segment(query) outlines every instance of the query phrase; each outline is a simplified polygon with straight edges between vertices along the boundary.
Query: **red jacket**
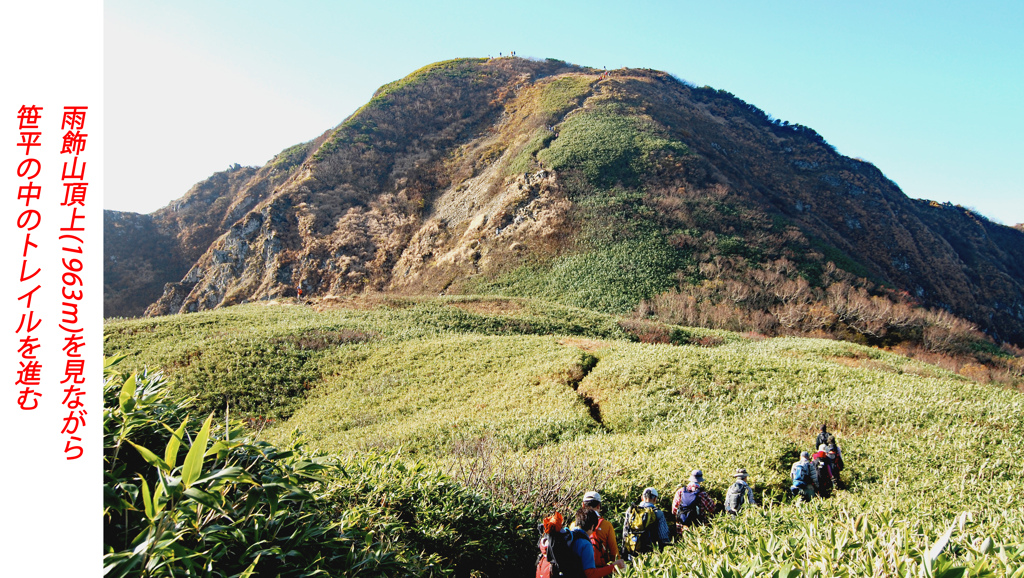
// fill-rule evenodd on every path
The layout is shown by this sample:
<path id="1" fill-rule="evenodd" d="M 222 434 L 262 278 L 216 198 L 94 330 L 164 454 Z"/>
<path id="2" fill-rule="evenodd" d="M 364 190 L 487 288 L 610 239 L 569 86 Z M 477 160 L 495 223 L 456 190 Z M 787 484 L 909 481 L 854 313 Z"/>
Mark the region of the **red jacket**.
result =
<path id="1" fill-rule="evenodd" d="M 674 496 L 672 506 L 672 513 L 674 518 L 677 513 L 684 489 L 691 492 L 695 490 L 698 492 L 698 498 L 701 501 L 700 506 L 706 513 L 707 518 L 710 519 L 715 512 L 716 503 L 704 490 L 697 485 L 692 483 L 683 488 L 679 488 Z"/>

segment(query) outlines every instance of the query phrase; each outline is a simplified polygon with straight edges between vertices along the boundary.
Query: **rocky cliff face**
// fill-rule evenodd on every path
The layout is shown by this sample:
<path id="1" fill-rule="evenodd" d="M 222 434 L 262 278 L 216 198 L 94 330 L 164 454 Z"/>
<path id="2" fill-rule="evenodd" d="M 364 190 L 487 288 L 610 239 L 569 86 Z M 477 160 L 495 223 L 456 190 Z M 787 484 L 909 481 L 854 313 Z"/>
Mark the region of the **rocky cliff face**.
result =
<path id="1" fill-rule="evenodd" d="M 104 313 L 105 317 L 118 316 L 137 316 L 142 314 L 148 305 L 159 299 L 169 278 L 179 277 L 189 270 L 190 264 L 180 254 L 179 245 L 175 236 L 159 226 L 153 216 L 113 211 L 104 211 Z"/>
<path id="2" fill-rule="evenodd" d="M 346 294 L 367 289 L 404 293 L 486 291 L 537 295 L 585 306 L 623 311 L 658 293 L 719 275 L 752 275 L 768 264 L 814 283 L 830 262 L 852 275 L 907 293 L 923 305 L 941 307 L 977 323 L 1000 338 L 1024 343 L 1024 233 L 985 220 L 964 209 L 909 199 L 873 165 L 838 155 L 813 129 L 777 122 L 727 92 L 689 86 L 662 72 L 643 70 L 596 71 L 559 62 L 504 59 L 451 61 L 431 65 L 379 90 L 372 100 L 341 125 L 315 141 L 286 150 L 262 169 L 236 168 L 195 186 L 182 200 L 150 216 L 117 216 L 108 235 L 108 267 L 153 272 L 138 278 L 170 281 L 148 314 L 187 312 L 278 296 Z M 167 249 L 126 265 L 120 246 L 142 242 L 139 232 L 151 231 L 146 243 Z M 124 277 L 111 277 L 108 268 L 108 314 L 133 314 L 139 309 L 123 310 Z"/>
<path id="3" fill-rule="evenodd" d="M 218 238 L 281 185 L 306 158 L 321 139 L 286 149 L 263 168 L 234 166 L 195 185 L 181 198 L 150 215 L 105 211 L 104 238 L 105 316 L 138 316 L 162 296 L 168 283 L 175 284 L 174 288 L 167 287 L 171 300 L 185 285 L 178 283 Z"/>

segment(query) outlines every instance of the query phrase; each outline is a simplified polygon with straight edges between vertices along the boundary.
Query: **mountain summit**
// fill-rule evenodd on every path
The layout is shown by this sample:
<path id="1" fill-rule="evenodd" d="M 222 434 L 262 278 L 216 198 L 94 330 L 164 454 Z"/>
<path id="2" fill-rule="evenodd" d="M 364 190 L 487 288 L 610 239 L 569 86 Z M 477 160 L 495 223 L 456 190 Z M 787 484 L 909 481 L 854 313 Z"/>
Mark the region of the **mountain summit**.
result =
<path id="1" fill-rule="evenodd" d="M 968 319 L 997 339 L 1024 344 L 1024 232 L 991 222 L 963 207 L 908 198 L 872 164 L 840 155 L 811 128 L 779 121 L 725 91 L 693 86 L 661 71 L 631 69 L 603 71 L 553 60 L 457 59 L 433 64 L 380 88 L 369 102 L 338 126 L 312 141 L 286 149 L 262 168 L 235 167 L 198 184 L 179 200 L 150 215 L 106 212 L 106 315 L 161 314 L 196 311 L 255 300 L 296 295 L 319 297 L 372 290 L 407 294 L 475 292 L 528 295 L 611 312 L 648 311 L 680 321 L 693 321 L 694 315 L 731 315 L 740 310 L 756 322 L 784 326 L 839 322 L 816 314 L 814 303 L 842 300 L 846 309 L 860 303 L 918 304 Z"/>

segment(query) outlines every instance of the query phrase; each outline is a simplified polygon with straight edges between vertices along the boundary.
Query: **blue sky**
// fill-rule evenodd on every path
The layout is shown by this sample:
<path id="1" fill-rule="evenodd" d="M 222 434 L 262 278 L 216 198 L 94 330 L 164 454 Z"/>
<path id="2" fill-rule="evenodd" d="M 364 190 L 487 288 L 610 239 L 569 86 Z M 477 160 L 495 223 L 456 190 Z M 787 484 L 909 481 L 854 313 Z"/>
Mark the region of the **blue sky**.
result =
<path id="1" fill-rule="evenodd" d="M 260 166 L 285 147 L 308 140 L 336 125 L 371 97 L 374 89 L 431 62 L 462 56 L 493 56 L 515 50 L 518 56 L 551 57 L 589 66 L 652 68 L 666 71 L 693 83 L 727 90 L 778 118 L 812 127 L 843 154 L 872 161 L 909 196 L 962 204 L 1006 225 L 1024 221 L 1024 109 L 1024 1 L 840 3 L 832 1 L 736 2 L 508 2 L 488 4 L 465 2 L 149 2 L 109 0 L 105 4 L 106 208 L 150 212 L 183 195 L 191 185 L 234 162 Z"/>

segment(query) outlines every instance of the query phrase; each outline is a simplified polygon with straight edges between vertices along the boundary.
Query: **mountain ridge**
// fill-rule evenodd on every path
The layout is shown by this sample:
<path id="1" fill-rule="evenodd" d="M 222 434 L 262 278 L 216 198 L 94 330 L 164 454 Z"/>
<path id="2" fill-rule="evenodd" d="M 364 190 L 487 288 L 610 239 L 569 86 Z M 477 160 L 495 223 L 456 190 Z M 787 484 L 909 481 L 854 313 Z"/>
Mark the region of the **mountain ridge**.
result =
<path id="1" fill-rule="evenodd" d="M 105 234 L 122 246 L 157 245 L 159 259 L 110 251 L 106 259 L 108 315 L 141 313 L 140 302 L 150 298 L 148 314 L 187 312 L 294 294 L 300 285 L 305 296 L 341 295 L 369 290 L 409 293 L 503 292 L 560 299 L 576 305 L 626 312 L 661 295 L 723 280 L 741 281 L 771 269 L 795 284 L 799 279 L 825 290 L 829 262 L 842 273 L 829 278 L 880 293 L 905 294 L 906 301 L 950 312 L 976 323 L 996 339 L 1024 345 L 1024 235 L 959 207 L 910 199 L 874 165 L 840 155 L 813 129 L 778 121 L 729 93 L 689 85 L 663 72 L 631 69 L 606 72 L 552 60 L 459 59 L 432 64 L 378 90 L 365 106 L 318 139 L 286 149 L 262 168 L 234 167 L 195 186 L 182 200 L 152 214 L 152 225 L 115 227 Z M 134 270 L 150 270 L 148 290 L 130 305 L 114 274 L 127 260 Z M 161 280 L 167 282 L 158 298 L 151 298 Z"/>

